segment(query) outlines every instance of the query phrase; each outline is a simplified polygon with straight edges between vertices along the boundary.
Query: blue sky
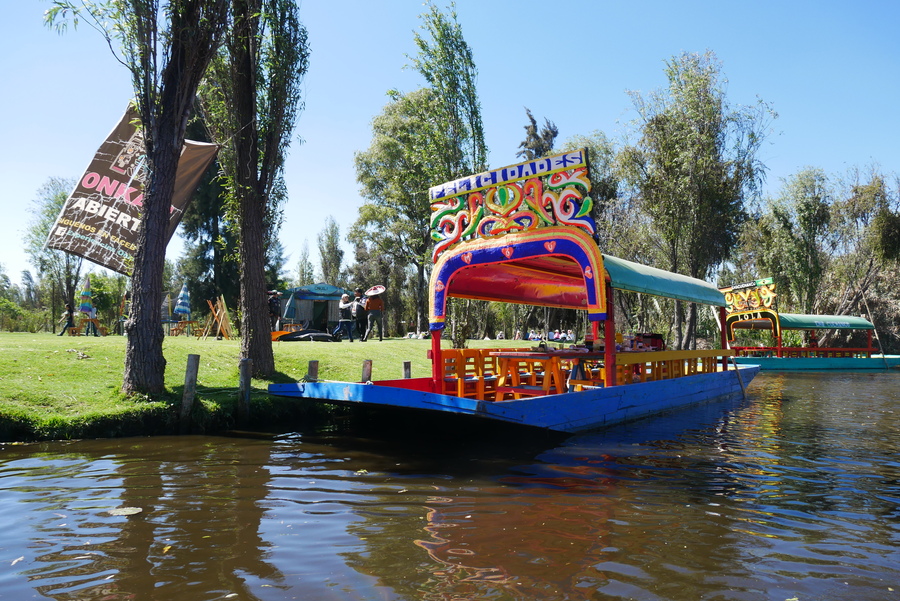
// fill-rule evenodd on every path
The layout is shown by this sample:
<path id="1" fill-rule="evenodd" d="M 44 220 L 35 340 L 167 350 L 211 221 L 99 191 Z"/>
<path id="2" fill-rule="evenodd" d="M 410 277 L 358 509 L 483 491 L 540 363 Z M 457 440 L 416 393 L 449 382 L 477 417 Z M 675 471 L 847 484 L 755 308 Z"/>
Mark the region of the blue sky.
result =
<path id="1" fill-rule="evenodd" d="M 857 2 L 620 1 L 580 0 L 554 4 L 529 0 L 457 0 L 458 18 L 479 70 L 478 89 L 492 168 L 515 163 L 528 106 L 540 123 L 545 117 L 557 123 L 559 139 L 600 130 L 616 140 L 629 131 L 634 114 L 628 90 L 647 93 L 665 86 L 664 62 L 683 52 L 716 52 L 728 80 L 727 97 L 732 105 L 753 104 L 759 96 L 780 114 L 760 155 L 768 170 L 767 193 L 776 195 L 783 179 L 810 165 L 838 177 L 851 168 L 876 164 L 889 175 L 900 171 L 900 35 L 900 3 L 861 0 Z M 305 107 L 297 122 L 296 138 L 285 166 L 289 197 L 281 237 L 292 273 L 305 240 L 313 260 L 318 261 L 316 238 L 328 216 L 334 216 L 345 235 L 361 204 L 352 156 L 370 145 L 372 118 L 382 111 L 389 88 L 410 92 L 423 84 L 417 73 L 405 67 L 414 51 L 413 34 L 426 7 L 418 0 L 302 0 L 301 16 L 308 29 L 312 55 L 304 85 Z M 0 25 L 0 73 L 4 90 L 0 97 L 0 178 L 4 182 L 3 217 L 0 221 L 0 263 L 15 283 L 29 266 L 21 244 L 37 189 L 51 176 L 78 178 L 133 95 L 127 70 L 117 62 L 99 34 L 84 25 L 61 36 L 42 25 L 46 1 L 7 2 Z M 169 258 L 178 258 L 181 247 L 177 234 L 170 247 Z"/>

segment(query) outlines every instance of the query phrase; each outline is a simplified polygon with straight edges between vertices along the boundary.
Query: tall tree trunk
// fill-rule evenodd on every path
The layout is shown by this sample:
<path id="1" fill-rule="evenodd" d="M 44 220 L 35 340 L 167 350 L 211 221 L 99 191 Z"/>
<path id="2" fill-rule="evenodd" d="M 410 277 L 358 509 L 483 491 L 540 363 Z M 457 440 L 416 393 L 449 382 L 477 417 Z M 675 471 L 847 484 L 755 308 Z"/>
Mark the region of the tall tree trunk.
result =
<path id="1" fill-rule="evenodd" d="M 169 202 L 174 190 L 175 176 L 183 142 L 183 129 L 179 139 L 157 139 L 152 149 L 148 149 L 148 161 L 150 165 L 150 177 L 144 198 L 143 217 L 139 230 L 133 275 L 133 292 L 131 312 L 125 324 L 126 338 L 125 366 L 122 391 L 127 394 L 140 393 L 155 394 L 163 392 L 166 361 L 163 355 L 162 344 L 164 337 L 160 309 L 162 299 L 163 277 L 169 217 Z"/>
<path id="2" fill-rule="evenodd" d="M 683 345 L 683 306 L 682 301 L 676 299 L 675 304 L 675 346 L 676 350 L 684 350 Z"/>
<path id="3" fill-rule="evenodd" d="M 259 5 L 252 0 L 233 0 L 235 44 L 233 49 L 235 86 L 234 111 L 240 128 L 235 137 L 235 149 L 237 164 L 235 188 L 239 198 L 239 208 L 241 287 L 240 301 L 241 315 L 241 357 L 251 359 L 253 376 L 261 377 L 270 376 L 275 370 L 266 292 L 265 267 L 265 217 L 266 197 L 259 178 L 259 153 L 256 102 L 256 46 Z"/>
<path id="4" fill-rule="evenodd" d="M 416 277 L 416 334 L 418 335 L 429 329 L 428 320 L 431 317 L 427 315 L 426 303 L 428 299 L 426 291 L 425 276 L 425 264 L 420 258 L 416 263 L 417 274 Z"/>
<path id="5" fill-rule="evenodd" d="M 265 232 L 261 210 L 255 209 L 257 201 L 253 194 L 247 194 L 241 200 L 242 205 L 240 250 L 241 284 L 240 306 L 242 315 L 241 324 L 241 357 L 252 359 L 253 376 L 263 377 L 272 375 L 275 370 L 274 357 L 271 338 L 271 327 L 266 296 L 265 264 L 264 249 Z"/>

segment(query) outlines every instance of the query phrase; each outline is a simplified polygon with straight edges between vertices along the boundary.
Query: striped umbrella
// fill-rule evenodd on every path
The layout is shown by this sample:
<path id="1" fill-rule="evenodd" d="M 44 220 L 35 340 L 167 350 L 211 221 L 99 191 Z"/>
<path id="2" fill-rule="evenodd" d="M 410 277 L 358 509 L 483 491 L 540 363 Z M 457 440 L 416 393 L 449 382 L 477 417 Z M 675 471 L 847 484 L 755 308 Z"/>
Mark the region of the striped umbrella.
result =
<path id="1" fill-rule="evenodd" d="M 91 316 L 93 310 L 90 278 L 88 274 L 85 278 L 84 284 L 80 293 L 80 302 L 78 310 L 79 311 L 88 315 Z"/>
<path id="2" fill-rule="evenodd" d="M 174 314 L 190 315 L 191 311 L 190 306 L 190 296 L 185 282 L 182 287 L 180 292 L 176 300 L 176 304 L 174 310 Z"/>

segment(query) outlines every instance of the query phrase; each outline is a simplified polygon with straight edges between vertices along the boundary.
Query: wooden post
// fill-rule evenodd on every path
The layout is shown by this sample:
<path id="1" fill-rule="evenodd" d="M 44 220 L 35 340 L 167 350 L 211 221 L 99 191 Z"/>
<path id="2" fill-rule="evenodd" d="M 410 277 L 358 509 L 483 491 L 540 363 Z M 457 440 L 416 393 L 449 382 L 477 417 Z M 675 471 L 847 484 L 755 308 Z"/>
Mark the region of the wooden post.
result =
<path id="1" fill-rule="evenodd" d="M 239 388 L 238 411 L 238 418 L 240 422 L 246 422 L 249 418 L 249 407 L 251 387 L 252 360 L 248 358 L 240 359 L 239 370 Z"/>
<path id="2" fill-rule="evenodd" d="M 371 381 L 372 373 L 372 360 L 364 360 L 363 362 L 362 375 L 361 380 L 363 383 Z"/>
<path id="3" fill-rule="evenodd" d="M 192 405 L 195 397 L 200 355 L 194 354 L 189 354 L 187 360 L 183 395 L 181 408 L 179 434 L 186 434 L 190 432 Z"/>
<path id="4" fill-rule="evenodd" d="M 432 379 L 433 392 L 440 393 L 443 389 L 443 362 L 441 350 L 441 341 L 442 329 L 431 330 L 431 341 Z"/>
<path id="5" fill-rule="evenodd" d="M 606 293 L 607 316 L 604 326 L 605 347 L 604 351 L 605 387 L 616 386 L 616 347 L 615 326 L 614 303 L 613 291 L 610 281 L 605 282 Z"/>
<path id="6" fill-rule="evenodd" d="M 719 322 L 721 334 L 721 347 L 723 350 L 728 348 L 728 335 L 726 326 L 727 316 L 725 307 L 719 307 Z M 721 360 L 723 372 L 728 370 L 728 357 L 723 356 Z"/>
<path id="7" fill-rule="evenodd" d="M 318 380 L 318 374 L 319 362 L 316 360 L 310 360 L 308 364 L 308 371 L 306 377 L 307 381 L 311 381 L 314 382 Z"/>
<path id="8" fill-rule="evenodd" d="M 406 379 L 411 379 L 411 361 L 404 361 L 403 364 L 403 378 Z"/>

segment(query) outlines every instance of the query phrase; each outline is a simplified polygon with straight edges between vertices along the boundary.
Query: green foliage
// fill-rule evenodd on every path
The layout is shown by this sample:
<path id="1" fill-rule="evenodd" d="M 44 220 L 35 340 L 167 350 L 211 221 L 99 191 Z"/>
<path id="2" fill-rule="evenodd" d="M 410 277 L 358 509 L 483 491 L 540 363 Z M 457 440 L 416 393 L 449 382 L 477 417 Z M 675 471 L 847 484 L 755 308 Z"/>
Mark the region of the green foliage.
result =
<path id="1" fill-rule="evenodd" d="M 517 156 L 525 160 L 531 160 L 546 156 L 552 153 L 555 140 L 558 134 L 558 129 L 554 123 L 545 118 L 545 124 L 539 129 L 535 119 L 530 110 L 531 109 L 525 108 L 529 123 L 525 126 L 526 134 L 526 138 L 521 142 L 519 146 L 522 150 L 517 152 Z"/>
<path id="2" fill-rule="evenodd" d="M 37 297 L 34 302 L 48 305 L 54 308 L 61 307 L 75 297 L 81 276 L 83 261 L 81 257 L 58 250 L 46 248 L 45 245 L 51 229 L 76 183 L 74 179 L 51 177 L 39 188 L 31 210 L 32 217 L 26 230 L 24 239 L 25 249 L 31 264 L 36 268 L 43 285 L 34 288 Z"/>
<path id="3" fill-rule="evenodd" d="M 319 233 L 317 238 L 320 261 L 320 266 L 323 282 L 336 286 L 343 286 L 345 282 L 342 276 L 342 268 L 344 251 L 340 247 L 340 229 L 333 217 L 329 216 L 326 220 L 323 228 Z"/>
<path id="4" fill-rule="evenodd" d="M 297 267 L 297 278 L 292 282 L 292 286 L 296 287 L 300 287 L 316 283 L 315 274 L 315 267 L 310 259 L 308 242 L 304 240 L 298 260 Z"/>
<path id="5" fill-rule="evenodd" d="M 367 255 L 385 257 L 396 266 L 412 266 L 416 273 L 414 298 L 417 302 L 414 313 L 418 332 L 424 327 L 425 307 L 425 282 L 430 264 L 430 205 L 427 193 L 429 187 L 446 175 L 446 167 L 442 157 L 455 152 L 452 141 L 436 128 L 442 108 L 433 90 L 425 88 L 407 94 L 391 93 L 392 101 L 373 121 L 373 139 L 368 149 L 355 155 L 357 178 L 367 202 L 360 208 L 358 218 L 351 229 L 349 237 L 355 246 L 357 266 L 365 265 Z M 353 273 L 356 281 L 367 281 L 362 273 Z M 391 270 L 396 273 L 404 272 L 401 267 Z"/>
<path id="6" fill-rule="evenodd" d="M 666 62 L 668 88 L 646 99 L 636 92 L 632 96 L 639 118 L 641 136 L 638 143 L 623 150 L 621 161 L 625 175 L 639 195 L 641 209 L 649 216 L 653 236 L 661 242 L 669 270 L 705 279 L 732 254 L 739 236 L 741 225 L 746 218 L 745 202 L 756 194 L 762 180 L 763 169 L 756 157 L 771 112 L 761 102 L 755 107 L 732 110 L 726 101 L 720 63 L 710 51 L 702 55 L 685 53 Z M 685 345 L 682 341 L 680 305 L 676 305 L 676 348 L 686 348 L 692 343 L 697 325 L 695 307 L 691 306 Z"/>
<path id="7" fill-rule="evenodd" d="M 427 12 L 422 15 L 422 30 L 427 37 L 416 33 L 414 39 L 419 51 L 418 55 L 412 58 L 413 66 L 421 74 L 435 94 L 441 110 L 436 116 L 436 129 L 452 143 L 445 145 L 448 150 L 452 148 L 455 152 L 441 155 L 446 169 L 445 176 L 434 183 L 440 183 L 461 176 L 482 171 L 487 167 L 487 149 L 484 139 L 479 97 L 476 89 L 477 71 L 471 50 L 465 40 L 452 3 L 449 14 L 442 13 L 432 2 L 427 2 Z"/>
<path id="8" fill-rule="evenodd" d="M 625 213 L 634 213 L 629 210 L 623 210 L 622 202 L 618 201 L 621 175 L 617 160 L 616 145 L 601 131 L 595 131 L 587 135 L 576 135 L 569 137 L 559 150 L 576 150 L 580 148 L 586 148 L 588 152 L 588 162 L 592 185 L 589 195 L 592 200 L 592 216 L 597 226 L 597 239 L 601 250 L 620 256 L 627 256 L 622 252 L 613 252 L 614 246 L 628 238 L 623 233 L 622 227 L 630 222 Z"/>
<path id="9" fill-rule="evenodd" d="M 801 313 L 813 313 L 819 289 L 826 270 L 829 253 L 829 228 L 833 198 L 826 176 L 821 170 L 807 169 L 786 180 L 780 198 L 769 202 L 759 224 L 762 236 L 762 246 L 759 258 L 760 267 L 770 277 L 774 277 L 781 285 L 781 297 Z M 782 311 L 786 305 L 780 304 Z"/>
<path id="10" fill-rule="evenodd" d="M 223 296 L 228 307 L 237 307 L 239 295 L 239 270 L 237 252 L 238 245 L 236 230 L 227 212 L 227 195 L 223 187 L 223 180 L 219 175 L 221 168 L 217 159 L 215 169 L 210 169 L 205 173 L 186 210 L 180 225 L 180 232 L 185 241 L 185 250 L 177 265 L 178 287 L 185 281 L 194 304 L 192 308 L 200 316 L 209 311 L 205 302 Z M 192 139 L 202 141 L 211 141 L 201 119 L 197 118 L 188 125 L 187 136 Z"/>
<path id="11" fill-rule="evenodd" d="M 876 213 L 872 224 L 875 249 L 881 259 L 893 261 L 900 261 L 900 213 L 894 212 L 887 208 L 883 208 Z"/>

